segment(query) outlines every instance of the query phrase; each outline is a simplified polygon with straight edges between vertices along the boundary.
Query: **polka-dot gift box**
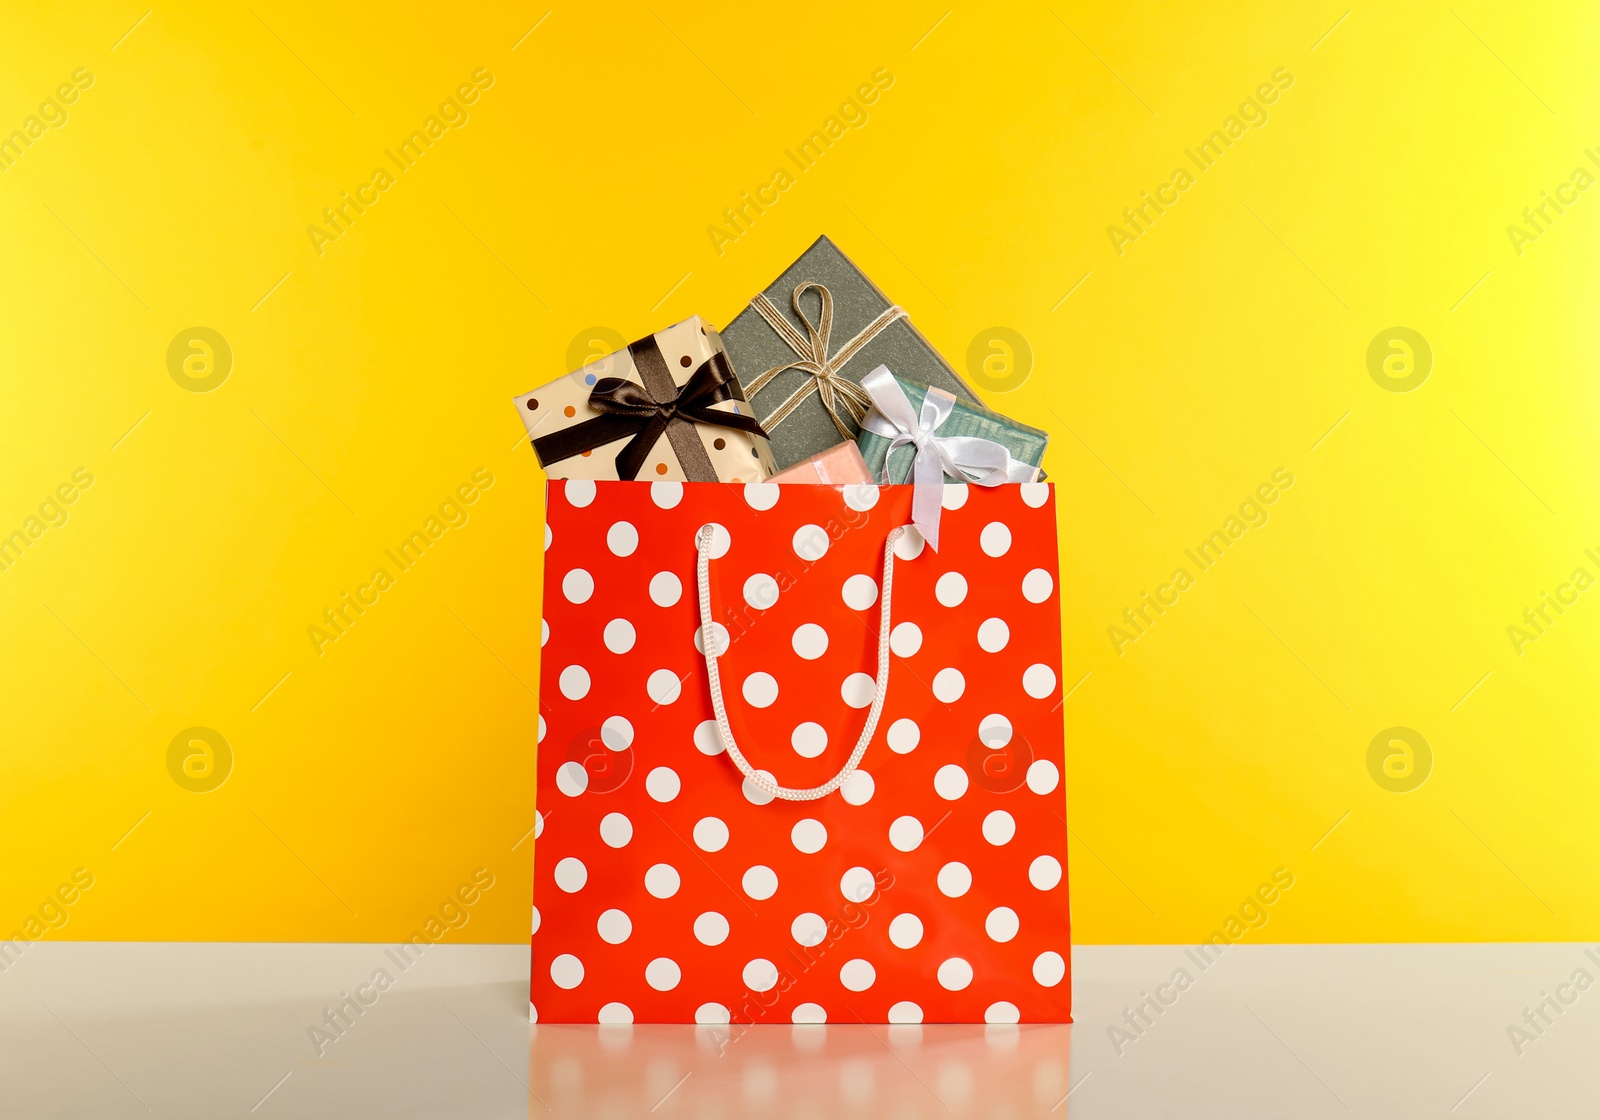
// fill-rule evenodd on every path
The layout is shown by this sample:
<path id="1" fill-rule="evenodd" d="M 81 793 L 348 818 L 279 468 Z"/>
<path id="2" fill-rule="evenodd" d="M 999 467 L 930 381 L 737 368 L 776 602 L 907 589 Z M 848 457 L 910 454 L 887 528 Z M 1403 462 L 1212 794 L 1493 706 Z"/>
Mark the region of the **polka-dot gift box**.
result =
<path id="1" fill-rule="evenodd" d="M 1070 1022 L 1069 938 L 1056 534 L 1050 485 L 946 486 L 940 553 L 909 529 L 894 543 L 887 686 L 880 719 L 858 767 L 837 790 L 812 801 L 777 798 L 762 786 L 819 787 L 840 772 L 869 719 L 876 694 L 885 543 L 892 529 L 909 524 L 912 487 L 553 481 L 548 492 L 530 1003 L 535 1021 L 588 1023 Z M 714 717 L 697 592 L 697 534 L 706 525 L 712 645 L 735 745 L 766 784 L 741 777 Z"/>
<path id="2" fill-rule="evenodd" d="M 680 481 L 694 477 L 732 482 L 758 482 L 771 476 L 776 469 L 769 447 L 728 361 L 719 334 L 696 315 L 513 399 L 548 478 L 619 480 L 619 466 L 631 463 L 638 481 Z M 652 398 L 659 404 L 674 401 L 694 414 L 696 403 L 704 408 L 703 416 L 715 418 L 719 412 L 737 418 L 733 425 L 676 418 L 677 432 L 664 428 L 652 442 L 641 415 L 632 420 L 596 407 L 591 395 L 607 391 L 609 378 L 640 387 L 631 394 L 635 399 Z M 639 448 L 637 462 L 629 459 L 629 448 L 636 437 L 650 446 Z"/>

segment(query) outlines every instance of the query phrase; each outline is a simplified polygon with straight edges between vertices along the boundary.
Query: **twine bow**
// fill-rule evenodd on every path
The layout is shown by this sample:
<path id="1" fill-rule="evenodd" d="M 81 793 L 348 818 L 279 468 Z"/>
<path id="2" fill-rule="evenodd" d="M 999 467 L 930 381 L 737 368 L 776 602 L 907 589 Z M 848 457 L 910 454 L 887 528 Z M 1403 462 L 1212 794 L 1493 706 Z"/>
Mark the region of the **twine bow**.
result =
<path id="1" fill-rule="evenodd" d="M 919 415 L 888 368 L 880 364 L 861 383 L 875 407 L 864 419 L 862 427 L 891 441 L 884 458 L 886 476 L 889 458 L 899 446 L 913 447 L 913 522 L 931 548 L 937 551 L 944 479 L 947 475 L 960 481 L 991 487 L 1010 482 L 1030 482 L 1037 476 L 1037 467 L 1014 459 L 1009 450 L 997 442 L 976 436 L 940 436 L 935 434 L 952 413 L 956 400 L 952 394 L 932 386 L 927 389 Z"/>
<path id="2" fill-rule="evenodd" d="M 795 287 L 792 297 L 795 312 L 808 331 L 804 337 L 763 292 L 750 304 L 797 355 L 797 359 L 762 372 L 745 386 L 750 401 L 780 373 L 797 368 L 808 375 L 804 383 L 760 422 L 770 433 L 812 395 L 817 394 L 843 439 L 852 440 L 873 402 L 865 390 L 840 374 L 840 370 L 866 345 L 892 322 L 907 316 L 903 309 L 893 304 L 831 355 L 827 354 L 833 322 L 833 298 L 827 286 L 817 282 L 804 282 Z M 809 289 L 817 289 L 821 302 L 820 322 L 813 323 L 801 305 L 801 295 Z"/>

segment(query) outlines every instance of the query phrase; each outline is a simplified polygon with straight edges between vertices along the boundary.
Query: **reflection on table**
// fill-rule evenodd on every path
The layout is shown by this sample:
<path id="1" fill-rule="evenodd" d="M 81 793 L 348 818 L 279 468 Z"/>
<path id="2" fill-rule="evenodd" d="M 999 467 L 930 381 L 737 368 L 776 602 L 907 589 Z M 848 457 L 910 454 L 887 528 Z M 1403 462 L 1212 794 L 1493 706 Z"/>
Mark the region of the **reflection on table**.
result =
<path id="1" fill-rule="evenodd" d="M 532 1027 L 529 1116 L 611 1118 L 784 1116 L 802 1120 L 831 1120 L 854 1116 L 892 1120 L 973 1115 L 1001 1119 L 1065 1114 L 1070 1081 L 1071 1026 L 841 1025 L 691 1027 L 652 1025 L 594 1027 L 542 1024 Z"/>

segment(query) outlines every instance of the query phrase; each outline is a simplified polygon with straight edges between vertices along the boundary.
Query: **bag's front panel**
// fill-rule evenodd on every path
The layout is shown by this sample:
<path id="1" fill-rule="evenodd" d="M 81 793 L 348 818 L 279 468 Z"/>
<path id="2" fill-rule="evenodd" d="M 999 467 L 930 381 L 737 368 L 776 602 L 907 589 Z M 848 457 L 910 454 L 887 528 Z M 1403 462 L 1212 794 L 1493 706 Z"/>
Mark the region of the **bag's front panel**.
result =
<path id="1" fill-rule="evenodd" d="M 912 533 L 894 567 L 891 673 L 882 718 L 857 774 L 839 791 L 812 802 L 770 800 L 742 779 L 718 739 L 699 645 L 694 536 L 703 523 L 720 524 L 711 576 L 713 615 L 726 630 L 720 666 L 729 719 L 746 758 L 791 788 L 825 783 L 846 761 L 866 720 L 876 669 L 882 548 L 889 530 L 910 522 L 911 487 L 551 482 L 549 496 L 531 1002 L 543 1022 L 1069 1021 L 1070 995 L 1058 594 L 1053 494 L 1047 485 L 949 489 L 937 555 Z"/>

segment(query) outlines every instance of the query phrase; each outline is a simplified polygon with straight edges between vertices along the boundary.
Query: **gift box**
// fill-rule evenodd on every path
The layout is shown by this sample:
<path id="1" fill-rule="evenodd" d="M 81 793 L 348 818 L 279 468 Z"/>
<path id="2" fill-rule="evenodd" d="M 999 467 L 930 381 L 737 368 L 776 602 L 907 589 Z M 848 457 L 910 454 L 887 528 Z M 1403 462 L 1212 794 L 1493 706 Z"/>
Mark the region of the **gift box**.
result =
<path id="1" fill-rule="evenodd" d="M 791 483 L 837 485 L 871 483 L 876 481 L 855 442 L 845 442 L 828 449 L 778 473 L 766 481 L 774 483 Z"/>
<path id="2" fill-rule="evenodd" d="M 827 237 L 821 237 L 723 330 L 723 341 L 743 388 L 768 434 L 777 468 L 785 469 L 844 440 L 854 440 L 870 403 L 858 384 L 863 376 L 881 363 L 917 381 L 944 389 L 962 400 L 977 404 L 978 398 L 894 304 Z"/>
<path id="3" fill-rule="evenodd" d="M 947 393 L 942 408 L 925 409 L 929 394 L 942 391 L 880 368 L 864 379 L 876 396 L 883 396 L 880 388 L 887 379 L 897 385 L 909 410 L 909 415 L 893 400 L 890 408 L 876 407 L 868 413 L 857 443 L 867 466 L 877 481 L 894 485 L 909 481 L 919 449 L 909 440 L 918 427 L 925 427 L 938 443 L 948 442 L 954 464 L 967 465 L 962 449 L 979 446 L 974 440 L 1000 447 L 1011 459 L 998 465 L 1009 481 L 1036 481 L 1044 476 L 1038 469 L 1048 443 L 1048 433 Z M 945 482 L 970 481 L 944 470 Z M 987 460 L 980 469 L 996 469 Z M 889 450 L 898 438 L 905 441 Z"/>
<path id="4" fill-rule="evenodd" d="M 764 431 L 756 421 L 716 330 L 697 316 L 658 332 L 514 399 L 542 466 L 551 478 L 615 480 L 761 482 L 776 470 Z"/>

